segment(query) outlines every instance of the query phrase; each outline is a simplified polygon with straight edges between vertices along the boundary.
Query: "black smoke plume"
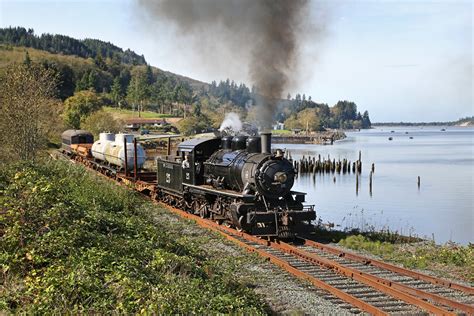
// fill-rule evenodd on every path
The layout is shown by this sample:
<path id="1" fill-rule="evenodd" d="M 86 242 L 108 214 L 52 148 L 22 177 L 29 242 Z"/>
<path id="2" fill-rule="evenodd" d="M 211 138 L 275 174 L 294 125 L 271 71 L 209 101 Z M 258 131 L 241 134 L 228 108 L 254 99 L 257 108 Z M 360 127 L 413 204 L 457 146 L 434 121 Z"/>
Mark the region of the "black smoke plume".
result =
<path id="1" fill-rule="evenodd" d="M 292 78 L 297 76 L 296 71 L 299 54 L 299 37 L 307 30 L 308 14 L 308 0 L 155 0 L 137 0 L 141 8 L 154 19 L 171 21 L 183 35 L 190 36 L 201 47 L 218 47 L 222 45 L 230 52 L 229 58 L 242 64 L 243 71 L 247 71 L 252 83 L 256 88 L 258 94 L 262 96 L 258 101 L 260 108 L 258 119 L 262 128 L 269 128 L 276 109 L 276 101 L 281 98 Z M 199 47 L 194 47 L 196 54 L 201 54 Z"/>

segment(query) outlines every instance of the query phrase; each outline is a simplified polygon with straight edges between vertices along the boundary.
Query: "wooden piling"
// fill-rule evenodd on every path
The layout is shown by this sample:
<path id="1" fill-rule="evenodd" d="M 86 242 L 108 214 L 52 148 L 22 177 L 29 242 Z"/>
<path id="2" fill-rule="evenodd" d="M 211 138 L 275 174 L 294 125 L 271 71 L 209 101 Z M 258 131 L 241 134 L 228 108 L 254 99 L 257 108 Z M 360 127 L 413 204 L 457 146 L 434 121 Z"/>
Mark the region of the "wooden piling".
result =
<path id="1" fill-rule="evenodd" d="M 373 173 L 371 170 L 370 175 L 369 184 L 369 188 L 370 196 L 372 196 L 372 181 Z"/>
<path id="2" fill-rule="evenodd" d="M 420 176 L 418 176 L 417 181 L 418 188 L 420 188 L 420 183 L 421 181 Z"/>
<path id="3" fill-rule="evenodd" d="M 359 183 L 359 175 L 360 174 L 356 173 L 356 195 L 358 195 Z"/>
<path id="4" fill-rule="evenodd" d="M 376 164 L 372 163 L 372 167 L 371 170 L 373 174 L 375 171 L 375 165 Z"/>

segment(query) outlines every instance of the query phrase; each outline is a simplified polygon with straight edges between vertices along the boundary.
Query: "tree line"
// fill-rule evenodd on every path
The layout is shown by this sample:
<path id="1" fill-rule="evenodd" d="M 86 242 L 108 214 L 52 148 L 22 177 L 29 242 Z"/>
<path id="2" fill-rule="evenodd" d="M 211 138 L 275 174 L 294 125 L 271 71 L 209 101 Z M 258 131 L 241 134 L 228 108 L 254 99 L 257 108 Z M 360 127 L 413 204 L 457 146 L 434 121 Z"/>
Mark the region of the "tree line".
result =
<path id="1" fill-rule="evenodd" d="M 316 131 L 324 130 L 326 128 L 357 129 L 364 129 L 372 127 L 368 111 L 361 112 L 357 110 L 357 106 L 354 102 L 345 100 L 343 101 L 338 101 L 335 105 L 331 107 L 327 104 L 314 102 L 311 98 L 304 95 L 297 94 L 293 100 L 289 94 L 286 101 L 283 101 L 279 109 L 278 119 L 285 124 L 285 128 L 290 129 L 298 129 Z"/>
<path id="2" fill-rule="evenodd" d="M 474 115 L 469 117 L 460 118 L 460 119 L 456 121 L 447 121 L 443 122 L 439 121 L 429 122 L 381 122 L 373 123 L 373 126 L 452 126 L 464 124 L 474 125 Z"/>
<path id="3" fill-rule="evenodd" d="M 94 39 L 89 39 L 79 40 L 68 36 L 55 34 L 42 34 L 41 36 L 35 35 L 32 28 L 27 29 L 22 27 L 10 27 L 6 28 L 0 28 L 0 43 L 8 44 L 18 46 L 29 47 L 46 51 L 57 54 L 72 55 L 84 58 L 96 58 L 100 57 L 105 58 L 115 59 L 122 63 L 134 65 L 142 65 L 147 64 L 143 55 L 139 55 L 128 49 L 124 51 L 120 48 L 108 42 Z"/>

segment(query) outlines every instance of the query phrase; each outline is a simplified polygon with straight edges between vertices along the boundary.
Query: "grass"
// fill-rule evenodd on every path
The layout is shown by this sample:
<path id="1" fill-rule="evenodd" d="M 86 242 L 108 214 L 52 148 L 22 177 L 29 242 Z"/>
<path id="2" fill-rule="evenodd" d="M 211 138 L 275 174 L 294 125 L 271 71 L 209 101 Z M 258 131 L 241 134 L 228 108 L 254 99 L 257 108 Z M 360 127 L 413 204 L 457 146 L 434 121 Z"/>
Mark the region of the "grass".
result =
<path id="1" fill-rule="evenodd" d="M 103 109 L 114 116 L 114 118 L 122 119 L 139 118 L 138 113 L 137 111 L 133 111 L 128 109 L 121 109 L 110 107 L 104 107 Z M 174 116 L 167 114 L 162 114 L 150 111 L 144 111 L 140 113 L 141 117 L 141 118 L 148 119 L 152 119 L 169 118 L 174 117 Z"/>
<path id="2" fill-rule="evenodd" d="M 405 236 L 396 231 L 391 231 L 387 229 L 377 231 L 373 226 L 362 225 L 363 229 L 355 228 L 343 230 L 339 230 L 327 229 L 319 223 L 313 233 L 307 237 L 314 240 L 325 243 L 337 243 L 341 246 L 351 249 L 368 253 L 378 256 L 383 260 L 397 263 L 409 268 L 427 269 L 445 278 L 452 278 L 474 283 L 474 245 L 462 246 L 452 243 L 448 243 L 444 245 L 436 245 L 434 242 L 411 236 Z"/>
<path id="3" fill-rule="evenodd" d="M 0 68 L 3 68 L 13 63 L 20 63 L 24 61 L 25 57 L 25 52 L 27 51 L 32 61 L 37 62 L 35 61 L 45 60 L 54 61 L 70 65 L 71 67 L 76 69 L 93 66 L 93 59 L 87 59 L 69 55 L 53 54 L 46 51 L 34 49 L 34 48 L 17 47 L 3 44 L 0 44 Z"/>
<path id="4" fill-rule="evenodd" d="M 253 291 L 234 277 L 236 271 L 240 271 L 240 257 L 230 258 L 211 254 L 206 247 L 211 242 L 209 237 L 195 236 L 183 233 L 190 228 L 183 224 L 170 225 L 168 221 L 163 220 L 165 210 L 158 210 L 136 194 L 111 182 L 86 172 L 84 168 L 65 162 L 55 161 L 42 163 L 10 165 L 0 169 L 0 265 L 2 280 L 0 284 L 0 309 L 6 313 L 33 314 L 64 314 L 105 313 L 130 314 L 139 313 L 174 314 L 261 314 L 266 312 L 265 305 Z"/>
<path id="5" fill-rule="evenodd" d="M 454 244 L 437 245 L 433 242 L 429 242 L 398 244 L 377 240 L 372 240 L 365 236 L 359 234 L 346 237 L 340 240 L 338 244 L 351 249 L 367 252 L 378 256 L 385 260 L 401 264 L 408 268 L 428 269 L 446 278 L 455 278 L 473 283 L 474 281 L 474 245 L 462 246 Z"/>
<path id="6" fill-rule="evenodd" d="M 337 243 L 351 236 L 360 235 L 371 241 L 387 242 L 393 244 L 399 244 L 414 243 L 424 241 L 423 239 L 415 236 L 406 236 L 401 234 L 397 231 L 393 231 L 389 229 L 376 230 L 374 226 L 362 225 L 362 228 L 347 228 L 343 230 L 333 229 L 328 229 L 322 225 L 320 221 L 316 226 L 314 232 L 309 237 L 317 240 L 321 242 L 328 242 Z"/>
<path id="7" fill-rule="evenodd" d="M 292 133 L 292 131 L 288 130 L 272 130 L 272 134 L 277 135 L 291 135 Z"/>

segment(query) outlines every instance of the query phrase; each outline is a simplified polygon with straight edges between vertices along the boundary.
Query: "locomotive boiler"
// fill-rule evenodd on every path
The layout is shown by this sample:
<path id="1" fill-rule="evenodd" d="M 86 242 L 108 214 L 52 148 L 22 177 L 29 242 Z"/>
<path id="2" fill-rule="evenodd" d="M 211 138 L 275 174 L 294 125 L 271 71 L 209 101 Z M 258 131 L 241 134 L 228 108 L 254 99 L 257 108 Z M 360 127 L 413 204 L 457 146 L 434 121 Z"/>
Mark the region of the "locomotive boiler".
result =
<path id="1" fill-rule="evenodd" d="M 271 133 L 262 133 L 260 137 L 253 136 L 249 137 L 245 136 L 239 136 L 233 137 L 227 136 L 222 139 L 222 149 L 218 150 L 205 162 L 205 166 L 207 182 L 217 188 L 224 188 L 254 194 L 259 194 L 269 199 L 274 199 L 285 196 L 289 194 L 294 183 L 295 173 L 293 166 L 288 160 L 283 158 L 283 154 L 279 149 L 273 156 L 269 147 Z M 261 136 L 264 139 L 262 148 Z"/>

